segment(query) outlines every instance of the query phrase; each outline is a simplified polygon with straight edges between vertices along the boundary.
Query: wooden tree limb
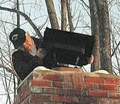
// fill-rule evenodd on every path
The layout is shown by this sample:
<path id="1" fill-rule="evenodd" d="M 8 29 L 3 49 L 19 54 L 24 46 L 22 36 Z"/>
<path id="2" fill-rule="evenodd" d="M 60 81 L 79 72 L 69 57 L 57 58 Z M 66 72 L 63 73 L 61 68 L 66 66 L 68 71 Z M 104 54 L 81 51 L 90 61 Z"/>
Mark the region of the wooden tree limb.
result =
<path id="1" fill-rule="evenodd" d="M 40 38 L 42 38 L 42 36 L 39 30 L 36 26 L 28 16 L 27 14 L 26 16 L 26 14 L 22 12 L 17 10 L 4 7 L 0 6 L 0 10 L 3 10 L 16 13 L 22 16 L 28 21 L 35 31 Z"/>
<path id="2" fill-rule="evenodd" d="M 112 57 L 119 46 L 120 44 L 120 40 L 119 42 L 112 53 L 111 56 Z"/>
<path id="3" fill-rule="evenodd" d="M 66 30 L 67 23 L 66 12 L 67 12 L 66 9 L 66 0 L 61 0 L 61 30 Z"/>
<path id="4" fill-rule="evenodd" d="M 73 22 L 72 21 L 72 17 L 70 5 L 70 1 L 66 0 L 67 7 L 68 17 L 69 24 L 70 28 L 70 31 L 73 32 L 74 30 Z"/>
<path id="5" fill-rule="evenodd" d="M 51 25 L 52 28 L 55 29 L 59 29 L 59 26 L 56 14 L 53 2 L 52 0 L 45 0 L 46 4 L 49 17 Z"/>

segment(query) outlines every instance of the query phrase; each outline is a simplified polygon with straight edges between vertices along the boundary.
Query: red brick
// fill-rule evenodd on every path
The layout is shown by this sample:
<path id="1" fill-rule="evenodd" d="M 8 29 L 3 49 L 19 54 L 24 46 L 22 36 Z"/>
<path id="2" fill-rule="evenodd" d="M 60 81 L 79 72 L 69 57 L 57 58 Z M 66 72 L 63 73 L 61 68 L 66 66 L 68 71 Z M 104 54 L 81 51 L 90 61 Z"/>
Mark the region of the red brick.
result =
<path id="1" fill-rule="evenodd" d="M 85 77 L 85 82 L 90 83 L 104 83 L 104 78 L 94 77 Z"/>
<path id="2" fill-rule="evenodd" d="M 73 88 L 73 84 L 70 82 L 63 82 L 63 88 Z"/>
<path id="3" fill-rule="evenodd" d="M 63 77 L 63 81 L 68 82 L 68 81 L 71 82 L 82 82 L 81 77 L 79 74 L 67 74 L 69 75 L 64 75 Z"/>
<path id="4" fill-rule="evenodd" d="M 54 81 L 53 83 L 53 87 L 64 88 L 73 88 L 73 84 L 70 82 L 62 82 Z"/>
<path id="5" fill-rule="evenodd" d="M 39 94 L 31 94 L 30 97 L 30 103 L 41 102 L 51 102 L 51 95 Z"/>
<path id="6" fill-rule="evenodd" d="M 19 94 L 18 97 L 18 101 L 20 102 L 24 99 L 26 98 L 25 94 Z"/>
<path id="7" fill-rule="evenodd" d="M 52 82 L 47 80 L 32 80 L 31 82 L 31 86 L 46 86 L 50 87 L 52 84 Z"/>
<path id="8" fill-rule="evenodd" d="M 113 85 L 98 85 L 99 89 L 102 90 L 106 90 L 113 91 L 117 91 L 117 86 Z"/>
<path id="9" fill-rule="evenodd" d="M 62 94 L 62 93 L 61 89 L 59 89 L 54 87 L 52 88 L 53 87 L 49 88 L 51 87 L 44 88 L 46 87 L 42 88 L 42 93 L 45 94 L 56 94 L 58 95 Z"/>
<path id="10" fill-rule="evenodd" d="M 68 103 L 73 103 L 78 102 L 78 99 L 76 97 L 70 96 L 60 96 L 56 95 L 58 96 L 53 96 L 53 102 L 57 102 Z"/>
<path id="11" fill-rule="evenodd" d="M 55 81 L 61 81 L 61 76 L 59 75 L 47 74 L 43 76 L 43 80 L 44 79 Z"/>
<path id="12" fill-rule="evenodd" d="M 105 78 L 105 83 L 108 84 L 119 84 L 120 86 L 120 79 L 116 78 L 107 78 L 106 80 Z"/>
<path id="13" fill-rule="evenodd" d="M 52 99 L 53 102 L 64 102 L 65 100 L 64 96 L 63 96 L 55 95 L 57 96 L 53 96 Z"/>
<path id="14" fill-rule="evenodd" d="M 78 98 L 78 100 L 79 104 L 97 104 L 97 98 L 93 97 L 94 98 L 90 97 L 82 97 L 82 96 Z"/>
<path id="15" fill-rule="evenodd" d="M 109 92 L 109 97 L 111 98 L 120 99 L 120 92 Z"/>
<path id="16" fill-rule="evenodd" d="M 20 103 L 24 104 L 29 104 L 29 98 L 27 98 L 22 102 Z"/>
<path id="17" fill-rule="evenodd" d="M 82 77 L 78 74 L 73 74 L 72 77 L 72 82 L 82 82 Z"/>
<path id="18" fill-rule="evenodd" d="M 88 90 L 86 89 L 70 89 L 66 88 L 68 89 L 63 89 L 63 94 L 66 95 L 81 96 L 87 96 L 88 94 Z"/>
<path id="19" fill-rule="evenodd" d="M 62 77 L 63 80 L 61 81 L 66 82 L 72 82 L 72 75 L 70 74 L 66 74 L 68 75 L 63 75 L 63 79 Z"/>
<path id="20" fill-rule="evenodd" d="M 82 88 L 93 89 L 93 85 L 88 83 L 79 83 L 75 82 L 77 83 L 73 83 L 74 88 L 81 89 Z"/>
<path id="21" fill-rule="evenodd" d="M 23 86 L 21 86 L 21 90 L 18 94 L 18 99 L 16 100 L 20 101 L 24 100 L 31 92 L 29 86 L 30 85 L 23 84 Z"/>
<path id="22" fill-rule="evenodd" d="M 77 97 L 73 97 L 72 95 L 70 96 L 65 96 L 65 102 L 69 103 L 73 103 L 71 104 L 78 102 L 78 101 Z"/>
<path id="23" fill-rule="evenodd" d="M 99 98 L 97 102 L 99 102 L 96 104 L 120 104 L 120 100 L 118 99 L 105 98 Z"/>
<path id="24" fill-rule="evenodd" d="M 14 104 L 37 104 L 45 104 L 43 103 L 50 104 L 64 104 L 62 103 L 71 104 L 113 104 L 119 104 L 120 100 L 120 86 L 119 79 L 118 79 L 115 77 L 114 79 L 113 76 L 107 75 L 107 77 L 105 76 L 99 77 L 99 75 L 96 76 L 92 75 L 90 76 L 85 74 L 72 73 L 68 73 L 64 72 L 57 74 L 51 72 L 43 73 L 39 72 L 37 73 L 42 75 L 43 76 L 39 78 L 39 76 L 37 77 L 30 77 L 24 81 L 21 85 L 18 90 L 18 94 Z"/>
<path id="25" fill-rule="evenodd" d="M 98 91 L 90 90 L 89 92 L 89 96 L 94 97 L 108 97 L 108 93 L 104 91 Z"/>
<path id="26" fill-rule="evenodd" d="M 53 87 L 62 88 L 63 86 L 63 82 L 55 81 L 53 83 Z"/>

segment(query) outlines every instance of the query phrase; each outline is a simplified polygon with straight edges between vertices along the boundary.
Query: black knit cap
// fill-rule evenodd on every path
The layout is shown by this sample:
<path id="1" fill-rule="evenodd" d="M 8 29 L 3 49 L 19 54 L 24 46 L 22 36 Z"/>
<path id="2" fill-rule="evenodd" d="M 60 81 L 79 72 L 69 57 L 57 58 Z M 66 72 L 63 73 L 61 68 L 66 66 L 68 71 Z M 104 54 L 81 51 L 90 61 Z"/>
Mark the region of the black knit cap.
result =
<path id="1" fill-rule="evenodd" d="M 23 43 L 24 43 L 26 39 L 25 34 L 26 33 L 23 29 L 17 28 L 15 28 L 10 34 L 9 38 L 10 40 L 13 44 L 16 49 L 23 45 Z"/>

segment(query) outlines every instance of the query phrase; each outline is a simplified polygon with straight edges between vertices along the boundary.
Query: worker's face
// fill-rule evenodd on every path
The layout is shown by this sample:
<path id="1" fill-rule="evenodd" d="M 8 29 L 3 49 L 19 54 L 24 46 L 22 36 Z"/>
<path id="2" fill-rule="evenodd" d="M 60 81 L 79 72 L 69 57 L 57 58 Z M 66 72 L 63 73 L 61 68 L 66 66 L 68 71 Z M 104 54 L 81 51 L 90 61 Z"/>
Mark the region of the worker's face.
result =
<path id="1" fill-rule="evenodd" d="M 33 47 L 33 41 L 29 34 L 28 33 L 24 34 L 26 35 L 26 39 L 24 43 L 23 42 L 23 47 L 25 51 L 32 51 Z"/>

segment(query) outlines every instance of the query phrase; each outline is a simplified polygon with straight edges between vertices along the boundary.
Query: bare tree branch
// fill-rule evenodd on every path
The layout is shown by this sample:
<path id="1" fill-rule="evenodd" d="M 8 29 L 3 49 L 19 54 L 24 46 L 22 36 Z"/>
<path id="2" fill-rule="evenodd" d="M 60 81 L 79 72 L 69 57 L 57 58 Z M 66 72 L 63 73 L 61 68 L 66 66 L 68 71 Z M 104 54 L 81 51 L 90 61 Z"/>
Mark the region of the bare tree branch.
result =
<path id="1" fill-rule="evenodd" d="M 22 16 L 28 21 L 35 31 L 40 38 L 42 38 L 42 36 L 39 30 L 29 17 L 24 13 L 20 11 L 13 9 L 8 8 L 0 6 L 0 10 L 3 10 L 16 13 Z"/>
<path id="2" fill-rule="evenodd" d="M 66 1 L 68 0 L 61 0 L 61 30 L 66 30 L 67 22 L 66 14 L 67 10 L 66 7 L 67 9 L 66 5 Z"/>
<path id="3" fill-rule="evenodd" d="M 70 30 L 72 33 L 74 31 L 74 27 L 73 24 L 71 11 L 70 4 L 70 0 L 66 0 L 67 8 L 68 14 L 68 18 Z"/>
<path id="4" fill-rule="evenodd" d="M 111 57 L 112 57 L 119 46 L 120 44 L 120 40 L 119 42 L 115 48 L 112 54 L 111 53 Z"/>

